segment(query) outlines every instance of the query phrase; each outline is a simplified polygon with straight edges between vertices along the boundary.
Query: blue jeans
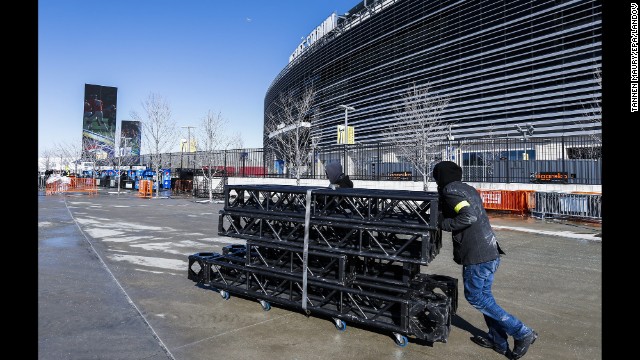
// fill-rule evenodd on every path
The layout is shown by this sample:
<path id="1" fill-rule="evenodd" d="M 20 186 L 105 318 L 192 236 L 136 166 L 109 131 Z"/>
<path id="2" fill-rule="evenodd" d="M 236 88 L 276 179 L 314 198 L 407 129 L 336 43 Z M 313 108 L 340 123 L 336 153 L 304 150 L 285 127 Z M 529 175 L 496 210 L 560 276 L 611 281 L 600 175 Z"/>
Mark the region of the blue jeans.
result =
<path id="1" fill-rule="evenodd" d="M 516 339 L 520 339 L 529 334 L 532 330 L 516 317 L 508 313 L 497 304 L 492 294 L 491 289 L 494 279 L 494 275 L 498 268 L 500 263 L 499 256 L 497 259 L 482 263 L 463 266 L 463 276 L 464 294 L 466 299 L 472 306 L 480 311 L 483 315 L 488 328 L 488 337 L 495 345 L 499 349 L 508 349 L 508 336 L 512 336 Z"/>

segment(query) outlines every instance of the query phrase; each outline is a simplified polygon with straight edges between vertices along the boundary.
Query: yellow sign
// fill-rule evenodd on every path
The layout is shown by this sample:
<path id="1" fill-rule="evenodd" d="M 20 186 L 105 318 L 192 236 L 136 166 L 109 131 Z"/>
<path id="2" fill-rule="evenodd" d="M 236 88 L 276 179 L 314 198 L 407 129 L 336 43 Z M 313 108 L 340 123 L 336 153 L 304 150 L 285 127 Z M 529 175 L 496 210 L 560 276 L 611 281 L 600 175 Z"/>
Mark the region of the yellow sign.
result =
<path id="1" fill-rule="evenodd" d="M 354 144 L 355 142 L 355 130 L 353 126 L 347 126 L 347 144 Z M 337 128 L 337 144 L 344 144 L 344 125 L 338 125 Z"/>
<path id="2" fill-rule="evenodd" d="M 190 152 L 188 153 L 195 152 L 196 150 L 196 139 L 191 139 L 189 145 L 188 142 L 186 139 L 181 139 L 181 152 Z"/>

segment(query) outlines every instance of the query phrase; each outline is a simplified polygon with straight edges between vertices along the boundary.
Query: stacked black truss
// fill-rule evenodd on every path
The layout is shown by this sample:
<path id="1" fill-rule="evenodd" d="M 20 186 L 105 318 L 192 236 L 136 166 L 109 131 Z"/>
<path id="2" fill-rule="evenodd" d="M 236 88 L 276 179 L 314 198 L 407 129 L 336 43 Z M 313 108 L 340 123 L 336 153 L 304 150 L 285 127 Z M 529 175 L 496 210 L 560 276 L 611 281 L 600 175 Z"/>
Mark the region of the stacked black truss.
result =
<path id="1" fill-rule="evenodd" d="M 441 231 L 437 226 L 438 194 L 434 192 L 360 189 L 336 189 L 280 185 L 226 185 L 224 189 L 225 207 L 220 211 L 218 234 L 246 240 L 246 245 L 225 246 L 222 253 L 202 252 L 189 256 L 189 279 L 214 289 L 227 299 L 231 293 L 258 300 L 265 310 L 269 310 L 272 303 L 331 318 L 339 330 L 347 329 L 345 321 L 393 332 L 397 345 L 406 346 L 409 335 L 430 342 L 447 342 L 452 318 L 457 308 L 457 279 L 446 276 L 421 273 L 419 267 L 429 264 L 440 251 L 442 238 Z M 305 227 L 308 231 L 308 241 L 305 252 Z"/>

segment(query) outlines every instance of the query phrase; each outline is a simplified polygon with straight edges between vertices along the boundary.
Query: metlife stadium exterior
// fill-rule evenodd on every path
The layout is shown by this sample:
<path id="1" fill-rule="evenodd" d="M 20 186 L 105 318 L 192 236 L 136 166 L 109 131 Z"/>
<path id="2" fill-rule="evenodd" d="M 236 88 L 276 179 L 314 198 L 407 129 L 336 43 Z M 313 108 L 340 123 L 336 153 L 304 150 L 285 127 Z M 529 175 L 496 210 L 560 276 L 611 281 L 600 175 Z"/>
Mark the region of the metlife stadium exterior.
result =
<path id="1" fill-rule="evenodd" d="M 450 102 L 442 115 L 443 119 L 454 123 L 449 134 L 458 139 L 482 138 L 490 130 L 494 137 L 513 137 L 519 135 L 517 127 L 526 124 L 536 128 L 533 136 L 544 137 L 579 135 L 601 131 L 601 122 L 592 122 L 585 127 L 586 108 L 599 104 L 601 86 L 595 74 L 601 66 L 602 32 L 602 2 L 597 0 L 372 0 L 359 3 L 344 15 L 332 14 L 309 35 L 291 55 L 289 63 L 274 80 L 267 91 L 264 102 L 265 124 L 280 93 L 313 85 L 316 92 L 313 113 L 310 117 L 311 135 L 317 139 L 320 146 L 336 144 L 336 126 L 344 123 L 345 111 L 338 107 L 345 104 L 356 109 L 348 113 L 348 126 L 355 126 L 355 142 L 363 144 L 384 142 L 382 131 L 396 120 L 398 106 L 413 83 L 421 87 L 430 82 L 430 93 L 449 97 Z M 265 130 L 265 146 L 269 136 Z"/>

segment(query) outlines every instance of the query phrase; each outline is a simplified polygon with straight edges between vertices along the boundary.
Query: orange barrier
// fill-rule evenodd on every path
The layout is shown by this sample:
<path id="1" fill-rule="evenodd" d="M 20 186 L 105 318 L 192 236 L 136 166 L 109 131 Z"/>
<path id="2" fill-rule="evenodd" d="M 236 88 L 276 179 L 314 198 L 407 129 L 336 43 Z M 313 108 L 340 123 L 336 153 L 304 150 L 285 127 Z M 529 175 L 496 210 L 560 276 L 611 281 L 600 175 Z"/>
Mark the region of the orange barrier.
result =
<path id="1" fill-rule="evenodd" d="M 534 190 L 518 190 L 525 194 L 525 199 L 527 211 L 529 212 L 533 209 L 534 209 L 536 205 L 535 196 L 536 191 Z"/>
<path id="2" fill-rule="evenodd" d="M 490 210 L 499 210 L 510 211 L 522 214 L 528 212 L 535 207 L 535 191 L 531 190 L 489 190 L 477 189 L 482 199 L 485 209 Z"/>
<path id="3" fill-rule="evenodd" d="M 151 198 L 153 193 L 152 184 L 153 184 L 152 180 L 139 180 L 139 189 L 138 196 L 143 197 L 147 197 Z"/>
<path id="4" fill-rule="evenodd" d="M 50 195 L 63 193 L 76 192 L 87 192 L 91 195 L 97 194 L 97 187 L 95 179 L 91 178 L 84 178 L 68 177 L 66 178 L 61 178 L 46 184 L 45 187 L 45 195 Z"/>

